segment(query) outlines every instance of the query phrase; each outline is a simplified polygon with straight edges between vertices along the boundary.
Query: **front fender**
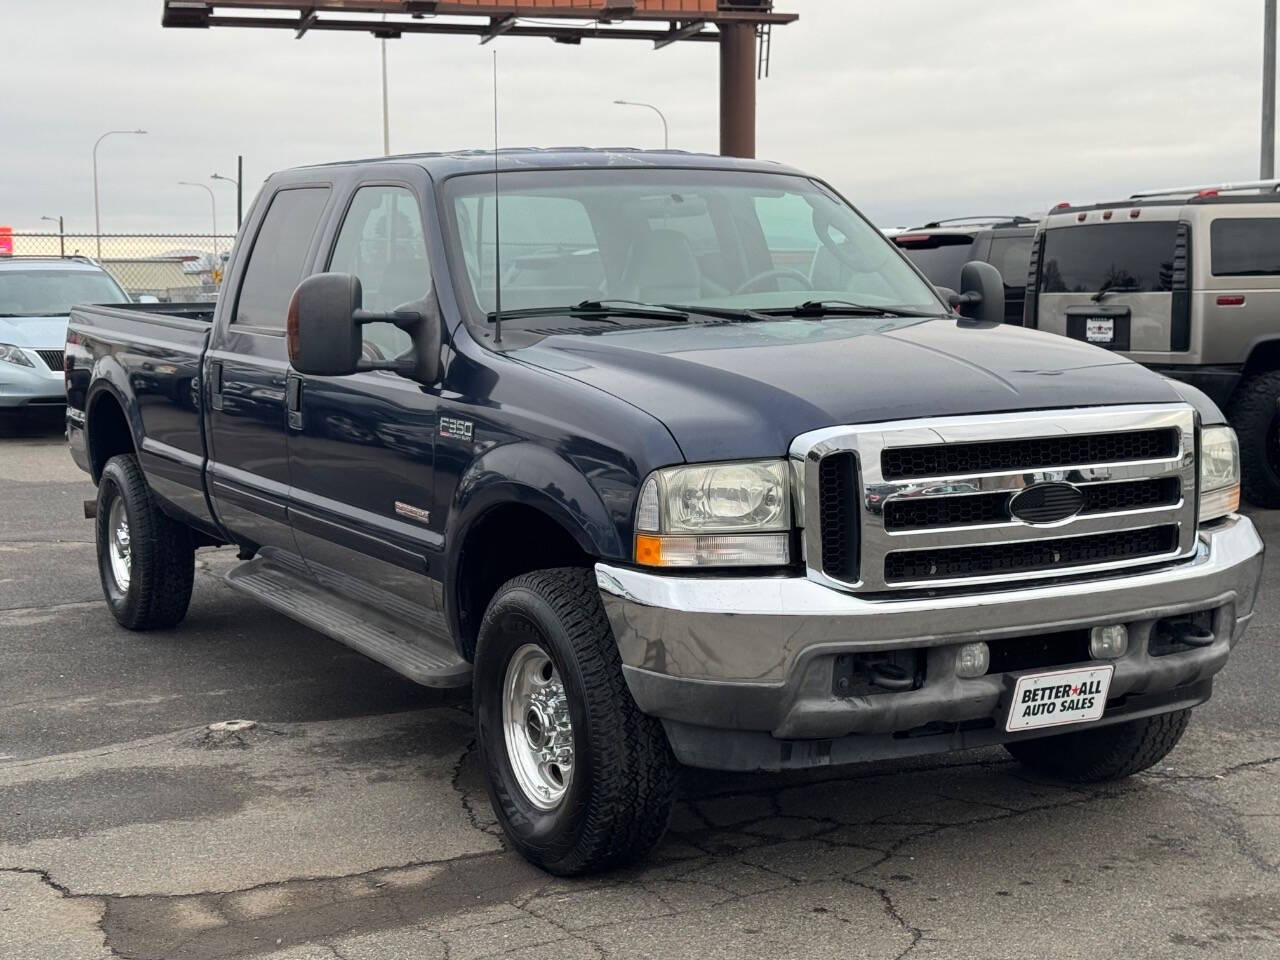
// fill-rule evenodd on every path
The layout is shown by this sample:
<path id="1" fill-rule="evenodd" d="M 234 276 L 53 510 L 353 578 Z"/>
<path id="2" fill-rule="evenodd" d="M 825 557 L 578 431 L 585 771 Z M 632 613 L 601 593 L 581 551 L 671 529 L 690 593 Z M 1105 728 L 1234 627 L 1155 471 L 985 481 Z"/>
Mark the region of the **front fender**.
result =
<path id="1" fill-rule="evenodd" d="M 624 553 L 622 538 L 615 521 L 599 492 L 575 465 L 547 448 L 531 442 L 516 442 L 495 447 L 473 460 L 461 478 L 455 491 L 445 535 L 449 570 L 456 569 L 456 561 L 468 529 L 488 510 L 499 505 L 518 503 L 540 510 L 561 525 L 587 554 L 598 557 L 620 559 Z"/>

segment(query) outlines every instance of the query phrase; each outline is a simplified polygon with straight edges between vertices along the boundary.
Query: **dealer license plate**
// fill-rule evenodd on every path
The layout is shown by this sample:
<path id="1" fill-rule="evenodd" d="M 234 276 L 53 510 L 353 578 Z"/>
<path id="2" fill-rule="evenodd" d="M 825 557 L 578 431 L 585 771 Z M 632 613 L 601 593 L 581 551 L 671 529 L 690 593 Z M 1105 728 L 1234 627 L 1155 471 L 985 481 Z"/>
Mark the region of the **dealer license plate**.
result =
<path id="1" fill-rule="evenodd" d="M 1095 721 L 1103 716 L 1114 665 L 1056 671 L 1022 676 L 1017 680 L 1005 730 L 1011 732 Z"/>
<path id="2" fill-rule="evenodd" d="M 1086 341 L 1092 343 L 1109 344 L 1114 342 L 1115 336 L 1115 323 L 1114 318 L 1086 318 L 1085 335 Z"/>

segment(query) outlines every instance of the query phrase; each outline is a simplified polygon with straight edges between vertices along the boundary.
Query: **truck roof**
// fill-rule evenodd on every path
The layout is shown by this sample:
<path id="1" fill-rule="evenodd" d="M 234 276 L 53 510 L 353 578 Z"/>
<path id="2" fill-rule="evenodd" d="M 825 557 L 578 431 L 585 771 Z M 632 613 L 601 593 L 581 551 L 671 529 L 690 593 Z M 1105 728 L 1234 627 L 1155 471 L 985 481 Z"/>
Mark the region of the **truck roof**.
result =
<path id="1" fill-rule="evenodd" d="M 544 148 L 531 147 L 501 148 L 497 151 L 498 169 L 503 172 L 533 168 L 552 169 L 572 167 L 597 168 L 621 166 L 735 170 L 798 174 L 799 170 L 773 162 L 675 150 L 647 150 L 625 147 L 595 148 L 579 146 Z M 414 153 L 313 165 L 294 169 L 306 170 L 392 163 L 419 165 L 436 177 L 488 172 L 494 170 L 495 158 L 492 148 L 443 152 Z"/>

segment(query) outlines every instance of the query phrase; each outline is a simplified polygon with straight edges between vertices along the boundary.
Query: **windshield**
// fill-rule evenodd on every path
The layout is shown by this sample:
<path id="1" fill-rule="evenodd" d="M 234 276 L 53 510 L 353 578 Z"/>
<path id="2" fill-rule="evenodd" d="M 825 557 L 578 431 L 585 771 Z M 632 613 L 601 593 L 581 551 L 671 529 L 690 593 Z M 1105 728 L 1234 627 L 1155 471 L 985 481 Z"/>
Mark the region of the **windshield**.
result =
<path id="1" fill-rule="evenodd" d="M 786 309 L 811 301 L 836 300 L 939 317 L 946 310 L 886 238 L 837 197 L 813 181 L 792 175 L 700 170 L 624 169 L 519 171 L 499 175 L 502 312 L 614 300 L 740 310 Z M 460 298 L 474 322 L 482 322 L 495 307 L 494 176 L 465 175 L 445 181 L 443 202 Z"/>
<path id="2" fill-rule="evenodd" d="M 114 304 L 130 302 L 128 297 L 108 274 L 94 270 L 70 269 L 0 269 L 0 315 L 19 316 L 67 316 L 72 306 L 83 304 Z"/>
<path id="3" fill-rule="evenodd" d="M 1046 230 L 1044 234 L 1042 257 L 1041 292 L 1046 293 L 1096 293 L 1103 290 L 1138 292 L 1163 292 L 1172 290 L 1173 263 L 1178 227 L 1175 221 L 1088 225 Z"/>

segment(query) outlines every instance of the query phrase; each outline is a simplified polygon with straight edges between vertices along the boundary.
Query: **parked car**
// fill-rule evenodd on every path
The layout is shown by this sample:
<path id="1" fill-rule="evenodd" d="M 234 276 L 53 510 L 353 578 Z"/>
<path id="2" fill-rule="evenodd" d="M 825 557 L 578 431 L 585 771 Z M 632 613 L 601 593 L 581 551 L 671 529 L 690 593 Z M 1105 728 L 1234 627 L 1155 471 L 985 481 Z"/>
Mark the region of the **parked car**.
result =
<path id="1" fill-rule="evenodd" d="M 0 410 L 20 410 L 43 407 L 61 407 L 65 401 L 63 354 L 70 308 L 77 303 L 129 303 L 129 298 L 110 275 L 86 258 L 0 257 Z"/>
<path id="2" fill-rule="evenodd" d="M 98 568 L 109 610 L 128 629 L 172 628 L 188 609 L 196 547 L 232 543 L 241 556 L 227 583 L 428 686 L 471 686 L 478 751 L 495 813 L 516 850 L 558 875 L 607 868 L 642 858 L 662 837 L 673 800 L 675 763 L 728 770 L 784 770 L 1001 743 L 1031 768 L 1076 780 L 1111 780 L 1151 766 L 1173 748 L 1252 616 L 1263 547 L 1249 519 L 1239 516 L 1234 434 L 1204 395 L 1086 344 L 1005 325 L 1001 279 L 987 263 L 961 271 L 962 316 L 952 313 L 897 249 L 826 184 L 783 166 L 721 157 L 585 151 L 506 151 L 487 153 L 409 157 L 300 169 L 271 176 L 248 216 L 217 307 L 76 308 L 67 339 L 71 454 L 94 479 Z M 196 392 L 149 386 L 145 363 L 159 358 Z M 497 241 L 495 175 L 501 182 L 501 246 Z"/>
<path id="3" fill-rule="evenodd" d="M 1280 240 L 1280 179 L 1242 184 L 1176 188 L 1143 192 L 1124 200 L 1083 206 L 1061 204 L 1050 213 L 1036 239 L 1025 311 L 1026 325 L 1102 346 L 1201 389 L 1225 410 L 1240 439 L 1244 496 L 1257 506 L 1280 507 Z"/>
<path id="4" fill-rule="evenodd" d="M 1008 216 L 959 218 L 935 221 L 921 226 L 888 234 L 935 286 L 958 291 L 960 284 L 960 272 L 964 264 L 975 261 L 987 262 L 996 268 L 1003 280 L 1005 288 L 1005 322 L 1019 324 L 1023 323 L 1023 302 L 1032 243 L 1037 221 L 1023 216 Z"/>

